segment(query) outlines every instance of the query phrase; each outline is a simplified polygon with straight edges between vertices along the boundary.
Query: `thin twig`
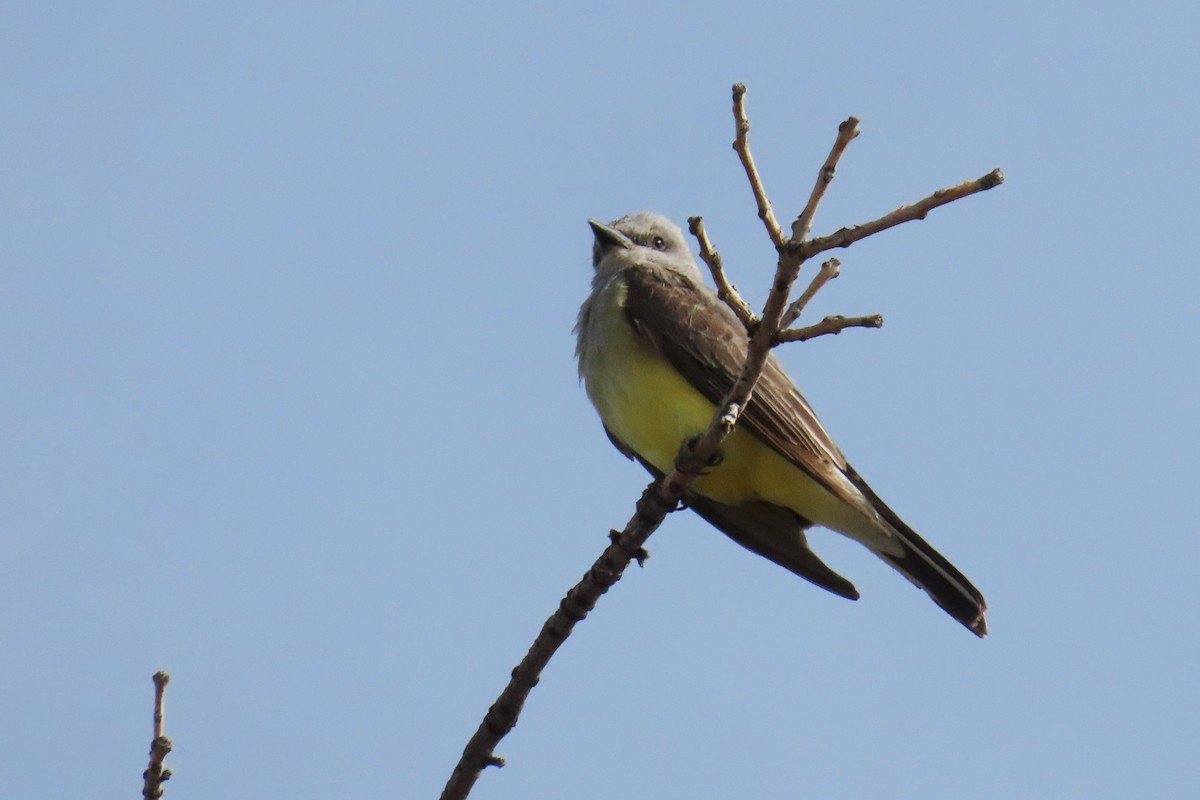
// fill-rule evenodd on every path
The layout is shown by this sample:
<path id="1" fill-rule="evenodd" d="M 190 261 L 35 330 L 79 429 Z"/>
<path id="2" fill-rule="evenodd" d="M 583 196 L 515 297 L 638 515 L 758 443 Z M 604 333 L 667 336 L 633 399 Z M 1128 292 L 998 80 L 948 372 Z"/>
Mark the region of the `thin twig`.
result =
<path id="1" fill-rule="evenodd" d="M 839 275 L 840 261 L 836 258 L 830 258 L 821 265 L 821 267 L 808 286 L 798 299 L 791 303 L 781 319 L 780 328 L 785 329 L 790 328 L 802 314 L 806 306 L 820 289 L 831 280 Z"/>
<path id="2" fill-rule="evenodd" d="M 169 674 L 164 671 L 158 671 L 153 677 L 155 692 L 153 724 L 153 735 L 148 768 L 144 773 L 143 797 L 148 799 L 161 798 L 163 794 L 162 783 L 171 778 L 171 771 L 163 766 L 165 758 L 172 748 L 172 743 L 164 734 L 164 704 L 165 688 L 170 679 Z"/>
<path id="3" fill-rule="evenodd" d="M 803 242 L 809 237 L 816 211 L 828 187 L 835 175 L 837 165 L 849 142 L 859 135 L 859 120 L 851 115 L 839 125 L 838 134 L 828 156 L 819 173 L 807 204 L 792 226 L 792 242 L 797 243 Z"/>
<path id="4" fill-rule="evenodd" d="M 171 678 L 168 673 L 160 670 L 152 676 L 155 687 L 155 695 L 153 719 L 153 737 L 158 738 L 164 736 L 165 712 L 165 688 Z"/>
<path id="5" fill-rule="evenodd" d="M 758 321 L 750 307 L 727 278 L 720 255 L 712 246 L 707 234 L 702 217 L 694 216 L 688 218 L 689 230 L 699 243 L 701 259 L 706 263 L 714 280 L 719 298 L 729 306 L 748 331 L 752 330 Z"/>
<path id="6" fill-rule="evenodd" d="M 994 188 L 1004 181 L 1003 172 L 998 168 L 985 175 L 949 188 L 939 190 L 915 203 L 903 206 L 877 219 L 864 224 L 840 229 L 832 234 L 792 245 L 801 252 L 803 260 L 830 249 L 846 247 L 871 235 L 903 223 L 924 218 L 933 209 L 976 193 Z"/>
<path id="7" fill-rule="evenodd" d="M 827 316 L 820 322 L 800 328 L 793 328 L 781 331 L 775 336 L 775 341 L 780 344 L 788 342 L 802 342 L 825 334 L 839 334 L 843 329 L 854 327 L 881 328 L 883 323 L 883 316 L 878 314 L 855 317 L 847 317 L 839 315 Z"/>
<path id="8" fill-rule="evenodd" d="M 750 126 L 745 110 L 744 97 L 747 90 L 742 83 L 733 84 L 733 110 L 735 121 L 735 139 L 732 147 L 737 153 L 749 180 L 756 201 L 759 217 L 765 225 L 769 237 L 777 249 L 784 245 L 785 240 L 758 172 L 753 158 L 750 152 L 747 138 Z"/>

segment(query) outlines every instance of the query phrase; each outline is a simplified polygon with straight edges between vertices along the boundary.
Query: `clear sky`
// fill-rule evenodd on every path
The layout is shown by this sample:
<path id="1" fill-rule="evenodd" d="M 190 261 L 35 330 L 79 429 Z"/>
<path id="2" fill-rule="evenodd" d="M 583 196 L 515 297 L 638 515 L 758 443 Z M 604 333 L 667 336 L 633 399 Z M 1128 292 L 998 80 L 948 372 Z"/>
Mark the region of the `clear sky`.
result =
<path id="1" fill-rule="evenodd" d="M 845 602 L 742 550 L 689 514 L 673 515 L 648 544 L 653 557 L 612 591 L 551 664 L 501 751 L 510 765 L 482 776 L 476 798 L 1107 798 L 1195 796 L 1200 622 L 1195 591 L 1199 294 L 1196 185 L 1200 184 L 1197 17 L 1188 3 L 633 3 L 5 3 L 0 17 L 0 798 L 129 797 L 138 793 L 150 735 L 151 673 L 171 670 L 166 724 L 176 746 L 166 797 L 436 797 L 461 749 L 546 617 L 627 518 L 647 476 L 610 447 L 576 379 L 571 328 L 591 275 L 588 219 L 651 208 L 680 221 L 700 213 L 743 293 L 761 304 L 774 262 L 733 150 L 729 85 L 746 82 L 754 151 L 782 218 L 799 211 L 842 118 L 863 120 L 815 226 L 828 233 L 1000 165 L 1008 183 L 842 252 L 843 274 L 820 295 L 813 315 L 883 313 L 886 327 L 788 346 L 781 356 L 860 473 L 986 593 L 992 636 L 979 642 L 866 550 L 825 531 L 813 543 L 864 595 Z"/>

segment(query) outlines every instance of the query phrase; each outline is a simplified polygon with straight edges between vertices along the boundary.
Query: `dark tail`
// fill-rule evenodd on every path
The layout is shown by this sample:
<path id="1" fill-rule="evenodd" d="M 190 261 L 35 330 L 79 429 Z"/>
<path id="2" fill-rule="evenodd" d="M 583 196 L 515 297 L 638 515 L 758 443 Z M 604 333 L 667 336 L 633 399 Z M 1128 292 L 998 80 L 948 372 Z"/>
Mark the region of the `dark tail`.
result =
<path id="1" fill-rule="evenodd" d="M 860 595 L 852 583 L 828 567 L 809 547 L 805 531 L 811 524 L 787 509 L 760 502 L 743 504 L 735 506 L 725 505 L 698 495 L 692 495 L 687 502 L 693 511 L 742 546 L 772 561 L 799 576 L 833 593 L 856 601 Z"/>
<path id="2" fill-rule="evenodd" d="M 981 593 L 959 570 L 908 526 L 880 499 L 848 464 L 845 473 L 879 513 L 896 531 L 905 553 L 899 557 L 876 551 L 877 555 L 924 591 L 944 610 L 979 637 L 984 637 L 987 633 L 985 617 L 986 603 Z"/>

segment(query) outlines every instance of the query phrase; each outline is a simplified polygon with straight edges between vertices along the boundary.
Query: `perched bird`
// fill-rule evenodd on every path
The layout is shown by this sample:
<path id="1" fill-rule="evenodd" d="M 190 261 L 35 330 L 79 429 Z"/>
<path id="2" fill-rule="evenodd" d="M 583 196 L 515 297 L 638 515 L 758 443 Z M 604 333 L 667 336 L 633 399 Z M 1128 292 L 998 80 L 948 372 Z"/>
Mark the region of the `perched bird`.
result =
<path id="1" fill-rule="evenodd" d="M 594 235 L 592 291 L 581 307 L 576 328 L 579 375 L 612 443 L 627 457 L 638 460 L 656 477 L 671 470 L 682 441 L 702 433 L 742 369 L 748 346 L 748 332 L 733 313 L 704 282 L 680 229 L 662 216 L 644 212 L 625 216 L 608 225 L 589 220 Z M 738 543 L 831 592 L 854 600 L 860 597 L 854 585 L 828 567 L 810 548 L 804 531 L 815 523 L 857 540 L 923 590 L 948 613 L 979 637 L 986 635 L 984 598 L 965 576 L 890 510 L 851 466 L 773 354 L 736 428 L 724 441 L 717 463 L 693 481 L 687 503 L 693 510 Z"/>

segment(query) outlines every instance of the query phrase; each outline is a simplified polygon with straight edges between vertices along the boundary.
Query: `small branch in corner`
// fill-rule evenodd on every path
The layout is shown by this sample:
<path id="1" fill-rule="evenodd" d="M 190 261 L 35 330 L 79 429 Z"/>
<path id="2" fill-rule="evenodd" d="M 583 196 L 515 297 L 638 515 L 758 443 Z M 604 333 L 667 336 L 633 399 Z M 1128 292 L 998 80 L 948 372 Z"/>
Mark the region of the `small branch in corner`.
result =
<path id="1" fill-rule="evenodd" d="M 153 735 L 148 768 L 144 773 L 143 797 L 149 800 L 155 800 L 163 796 L 162 784 L 171 777 L 171 770 L 164 766 L 165 757 L 172 751 L 172 743 L 164 734 L 164 704 L 165 688 L 170 679 L 169 674 L 164 671 L 158 671 L 153 676 L 155 691 L 153 718 Z"/>

